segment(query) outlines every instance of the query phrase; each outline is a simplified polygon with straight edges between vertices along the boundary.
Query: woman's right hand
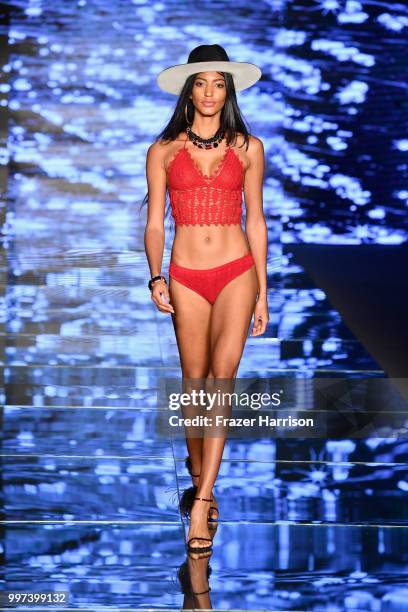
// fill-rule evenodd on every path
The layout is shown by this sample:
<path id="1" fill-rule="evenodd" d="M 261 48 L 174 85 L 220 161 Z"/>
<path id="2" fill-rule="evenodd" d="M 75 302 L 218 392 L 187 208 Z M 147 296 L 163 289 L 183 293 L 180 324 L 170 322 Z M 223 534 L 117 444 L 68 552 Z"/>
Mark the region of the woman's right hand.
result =
<path id="1" fill-rule="evenodd" d="M 174 310 L 172 305 L 170 303 L 170 297 L 167 285 L 163 280 L 159 280 L 153 283 L 151 294 L 151 298 L 161 312 L 169 312 L 174 314 Z"/>

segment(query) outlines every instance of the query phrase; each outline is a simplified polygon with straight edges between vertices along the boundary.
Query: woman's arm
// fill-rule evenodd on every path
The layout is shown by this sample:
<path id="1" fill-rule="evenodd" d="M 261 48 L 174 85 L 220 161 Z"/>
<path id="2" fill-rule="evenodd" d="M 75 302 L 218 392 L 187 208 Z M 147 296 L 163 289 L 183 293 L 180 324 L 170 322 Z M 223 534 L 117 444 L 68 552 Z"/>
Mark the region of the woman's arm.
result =
<path id="1" fill-rule="evenodd" d="M 165 240 L 164 218 L 165 208 L 166 182 L 166 173 L 164 165 L 164 146 L 155 141 L 148 149 L 146 160 L 146 175 L 148 187 L 148 199 L 147 220 L 144 235 L 144 242 L 146 254 L 150 270 L 151 277 L 161 274 L 161 268 L 162 264 Z M 169 304 L 164 303 L 160 298 L 160 293 L 164 294 L 165 299 L 169 301 L 169 295 L 167 285 L 161 280 L 154 282 L 151 297 L 161 312 L 174 312 L 173 307 Z"/>
<path id="2" fill-rule="evenodd" d="M 251 250 L 255 263 L 258 279 L 258 296 L 256 308 L 254 313 L 255 323 L 251 335 L 260 335 L 265 331 L 269 318 L 267 299 L 267 274 L 266 270 L 267 250 L 267 228 L 263 211 L 263 190 L 264 168 L 265 164 L 263 143 L 259 138 L 251 136 L 247 153 L 249 160 L 249 165 L 245 172 L 244 191 L 246 210 L 246 221 L 245 228 Z"/>

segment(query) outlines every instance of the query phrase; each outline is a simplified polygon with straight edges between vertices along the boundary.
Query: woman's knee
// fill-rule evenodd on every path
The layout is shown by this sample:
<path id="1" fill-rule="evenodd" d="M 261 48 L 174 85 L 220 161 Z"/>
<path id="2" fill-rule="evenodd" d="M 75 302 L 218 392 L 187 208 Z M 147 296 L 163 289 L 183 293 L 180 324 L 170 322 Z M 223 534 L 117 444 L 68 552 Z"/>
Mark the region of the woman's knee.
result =
<path id="1" fill-rule="evenodd" d="M 217 341 L 214 346 L 210 356 L 210 372 L 213 377 L 218 378 L 232 378 L 234 377 L 239 366 L 243 350 L 243 343 L 240 342 L 239 345 L 227 348 L 226 343 L 221 341 Z"/>
<path id="2" fill-rule="evenodd" d="M 213 363 L 210 368 L 209 378 L 234 378 L 238 369 L 238 363 L 234 362 L 229 363 L 225 361 L 222 363 Z"/>
<path id="3" fill-rule="evenodd" d="M 209 372 L 209 367 L 194 366 L 182 367 L 182 375 L 183 379 L 200 379 L 204 378 L 204 379 L 208 376 Z"/>

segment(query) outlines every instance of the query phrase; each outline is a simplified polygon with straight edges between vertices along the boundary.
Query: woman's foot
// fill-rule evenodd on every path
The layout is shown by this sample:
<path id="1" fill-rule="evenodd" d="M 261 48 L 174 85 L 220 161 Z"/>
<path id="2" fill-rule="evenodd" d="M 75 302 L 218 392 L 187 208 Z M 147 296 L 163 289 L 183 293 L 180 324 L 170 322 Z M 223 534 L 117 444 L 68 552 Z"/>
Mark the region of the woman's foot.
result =
<path id="1" fill-rule="evenodd" d="M 197 495 L 194 500 L 190 516 L 190 525 L 188 535 L 188 548 L 190 552 L 197 553 L 208 553 L 212 548 L 212 539 L 208 529 L 208 516 L 211 500 L 212 499 L 199 495 Z"/>

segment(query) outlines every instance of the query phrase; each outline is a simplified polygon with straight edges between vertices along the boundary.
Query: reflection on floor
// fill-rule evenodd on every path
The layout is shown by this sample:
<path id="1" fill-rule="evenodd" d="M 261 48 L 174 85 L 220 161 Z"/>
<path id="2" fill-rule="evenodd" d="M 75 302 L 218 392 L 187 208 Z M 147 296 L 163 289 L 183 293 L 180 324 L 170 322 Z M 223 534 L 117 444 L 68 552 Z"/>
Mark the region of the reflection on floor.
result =
<path id="1" fill-rule="evenodd" d="M 348 604 L 351 610 L 373 610 L 376 601 L 382 601 L 387 609 L 403 610 L 406 602 L 403 597 L 406 574 L 394 559 L 399 558 L 407 551 L 406 530 L 397 527 L 308 525 L 249 521 L 242 522 L 224 519 L 213 538 L 214 551 L 209 563 L 211 570 L 211 599 L 214 609 L 231 610 L 296 610 L 329 609 L 329 604 Z M 102 606 L 130 608 L 180 609 L 182 598 L 177 572 L 186 559 L 183 530 L 176 520 L 170 521 L 163 502 L 161 509 L 165 520 L 149 519 L 123 524 L 101 524 L 85 517 L 82 524 L 58 524 L 20 525 L 8 528 L 7 545 L 12 552 L 8 566 L 9 583 L 15 588 L 33 587 L 37 590 L 69 590 L 72 607 L 91 608 Z M 223 503 L 222 512 L 227 512 Z"/>
<path id="2" fill-rule="evenodd" d="M 210 584 L 210 602 L 215 610 L 324 610 L 335 602 L 338 609 L 373 609 L 381 601 L 390 610 L 399 610 L 406 595 L 406 568 L 408 547 L 406 441 L 390 439 L 325 440 L 321 439 L 229 439 L 215 489 L 220 511 L 212 556 L 206 560 L 186 559 L 185 542 L 188 523 L 182 521 L 176 507 L 180 493 L 191 484 L 185 465 L 185 442 L 180 439 L 166 439 L 158 434 L 154 379 L 162 374 L 163 366 L 128 368 L 13 366 L 7 367 L 8 399 L 3 422 L 3 477 L 5 497 L 7 589 L 70 592 L 70 606 L 93 609 L 99 606 L 133 609 L 178 609 L 189 604 L 188 588 L 203 594 Z M 196 595 L 195 607 L 208 607 L 208 594 Z"/>

